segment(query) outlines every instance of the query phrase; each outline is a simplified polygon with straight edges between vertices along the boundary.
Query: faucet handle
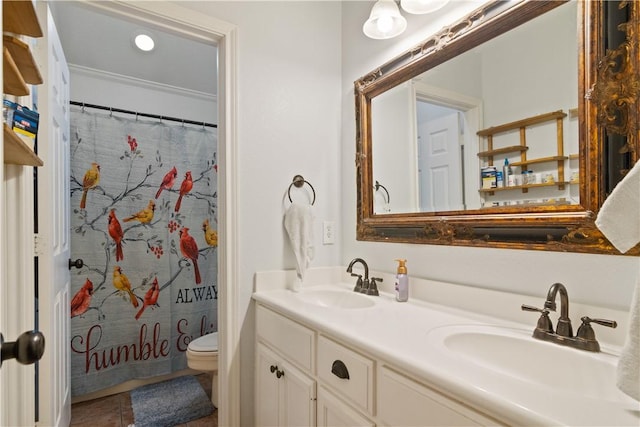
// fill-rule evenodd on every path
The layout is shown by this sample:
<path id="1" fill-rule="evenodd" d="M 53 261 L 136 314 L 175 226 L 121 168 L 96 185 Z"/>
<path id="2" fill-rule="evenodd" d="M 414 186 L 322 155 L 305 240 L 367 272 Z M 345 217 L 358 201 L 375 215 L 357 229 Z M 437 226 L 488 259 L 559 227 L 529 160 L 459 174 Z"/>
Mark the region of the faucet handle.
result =
<path id="1" fill-rule="evenodd" d="M 582 323 L 577 332 L 576 338 L 580 339 L 583 344 L 582 348 L 589 351 L 593 351 L 597 352 L 600 351 L 600 346 L 596 339 L 594 330 L 589 323 L 596 323 L 605 326 L 613 328 L 617 328 L 617 322 L 612 320 L 602 319 L 592 319 L 586 316 L 581 317 Z"/>
<path id="2" fill-rule="evenodd" d="M 542 314 L 541 315 L 537 323 L 536 330 L 538 330 L 546 332 L 553 333 L 553 328 L 552 323 L 549 317 L 548 318 L 549 310 L 547 309 L 542 309 L 524 304 L 522 304 L 520 308 L 524 311 L 538 312 Z"/>
<path id="3" fill-rule="evenodd" d="M 376 281 L 382 282 L 384 280 L 381 278 L 376 278 L 372 277 L 370 280 L 370 283 L 368 288 L 366 292 L 367 295 L 379 296 L 379 294 Z"/>
<path id="4" fill-rule="evenodd" d="M 590 324 L 591 322 L 599 324 L 605 326 L 613 328 L 617 328 L 617 322 L 612 320 L 602 319 L 593 319 L 585 316 L 581 318 L 582 323 L 577 332 L 577 337 L 588 340 L 595 340 L 595 334 Z"/>
<path id="5" fill-rule="evenodd" d="M 358 278 L 356 284 L 356 285 L 353 290 L 355 292 L 361 292 L 363 287 L 362 275 L 351 273 L 352 278 L 353 277 L 357 277 Z"/>

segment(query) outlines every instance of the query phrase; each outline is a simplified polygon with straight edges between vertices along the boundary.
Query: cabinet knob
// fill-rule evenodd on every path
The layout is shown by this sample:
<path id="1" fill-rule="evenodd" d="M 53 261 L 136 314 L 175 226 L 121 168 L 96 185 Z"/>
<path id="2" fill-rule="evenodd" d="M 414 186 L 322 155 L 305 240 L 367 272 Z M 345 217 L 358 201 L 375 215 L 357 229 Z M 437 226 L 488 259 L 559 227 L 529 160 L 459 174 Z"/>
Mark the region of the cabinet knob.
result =
<path id="1" fill-rule="evenodd" d="M 284 377 L 284 371 L 280 370 L 277 370 L 276 373 L 276 375 L 278 379 L 282 377 L 283 375 Z"/>
<path id="2" fill-rule="evenodd" d="M 272 373 L 276 372 L 278 368 L 277 365 L 271 365 L 270 368 L 270 372 Z"/>
<path id="3" fill-rule="evenodd" d="M 345 364 L 340 360 L 335 360 L 332 365 L 332 367 L 331 372 L 339 378 L 348 380 L 350 378 L 348 370 Z"/>
<path id="4" fill-rule="evenodd" d="M 0 368 L 3 361 L 15 358 L 20 364 L 31 364 L 39 360 L 44 353 L 45 343 L 44 335 L 38 331 L 28 331 L 21 334 L 15 342 L 4 342 L 4 338 L 0 332 Z"/>

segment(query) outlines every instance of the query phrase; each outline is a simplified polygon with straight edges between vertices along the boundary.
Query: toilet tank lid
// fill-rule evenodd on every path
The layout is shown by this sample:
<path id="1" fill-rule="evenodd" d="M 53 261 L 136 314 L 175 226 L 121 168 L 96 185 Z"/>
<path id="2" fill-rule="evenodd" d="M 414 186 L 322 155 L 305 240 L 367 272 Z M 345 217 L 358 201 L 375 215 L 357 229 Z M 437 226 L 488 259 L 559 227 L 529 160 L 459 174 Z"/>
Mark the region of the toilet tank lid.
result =
<path id="1" fill-rule="evenodd" d="M 204 335 L 190 342 L 188 346 L 189 350 L 194 351 L 198 351 L 209 352 L 218 350 L 218 332 L 208 334 Z"/>

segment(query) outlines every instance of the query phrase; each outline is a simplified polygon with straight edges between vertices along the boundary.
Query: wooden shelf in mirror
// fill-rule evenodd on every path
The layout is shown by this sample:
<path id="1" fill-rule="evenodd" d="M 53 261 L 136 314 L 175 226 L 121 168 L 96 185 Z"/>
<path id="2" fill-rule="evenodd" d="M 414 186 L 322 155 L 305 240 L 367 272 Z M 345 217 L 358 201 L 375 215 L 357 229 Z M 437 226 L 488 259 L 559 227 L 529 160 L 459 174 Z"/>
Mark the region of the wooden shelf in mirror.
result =
<path id="1" fill-rule="evenodd" d="M 24 80 L 20 71 L 14 60 L 6 47 L 4 47 L 3 52 L 3 93 L 18 96 L 24 96 L 29 94 L 29 88 Z"/>
<path id="2" fill-rule="evenodd" d="M 489 136 L 517 129 L 528 127 L 537 124 L 546 122 L 551 120 L 564 118 L 567 114 L 562 111 L 555 111 L 550 113 L 540 114 L 540 115 L 519 120 L 501 125 L 487 128 L 476 132 L 480 136 Z"/>
<path id="3" fill-rule="evenodd" d="M 43 33 L 34 8 L 32 1 L 21 0 L 21 1 L 6 1 L 2 1 L 3 15 L 3 31 L 33 37 L 42 37 Z"/>
<path id="4" fill-rule="evenodd" d="M 25 82 L 31 84 L 42 84 L 43 80 L 35 60 L 31 52 L 29 45 L 23 41 L 15 37 L 4 34 L 3 39 L 4 45 L 13 59 Z"/>
<path id="5" fill-rule="evenodd" d="M 518 145 L 516 146 L 510 146 L 497 149 L 488 150 L 478 153 L 478 157 L 491 157 L 496 155 L 509 153 L 516 152 L 523 152 L 528 150 L 527 146 Z"/>
<path id="6" fill-rule="evenodd" d="M 44 165 L 43 161 L 35 154 L 32 148 L 5 123 L 4 126 L 4 164 L 10 164 L 39 167 Z"/>
<path id="7" fill-rule="evenodd" d="M 552 156 L 550 157 L 541 158 L 533 159 L 529 159 L 525 161 L 518 162 L 514 162 L 510 163 L 512 167 L 513 166 L 532 165 L 530 164 L 544 163 L 556 161 L 563 161 L 567 159 L 569 157 L 565 156 Z"/>
<path id="8" fill-rule="evenodd" d="M 519 189 L 523 190 L 527 190 L 531 188 L 546 187 L 550 187 L 557 186 L 562 187 L 569 182 L 554 182 L 552 183 L 530 184 L 524 185 L 504 187 L 491 188 L 487 188 L 479 189 L 480 192 L 485 193 L 492 193 L 498 191 L 518 190 Z"/>

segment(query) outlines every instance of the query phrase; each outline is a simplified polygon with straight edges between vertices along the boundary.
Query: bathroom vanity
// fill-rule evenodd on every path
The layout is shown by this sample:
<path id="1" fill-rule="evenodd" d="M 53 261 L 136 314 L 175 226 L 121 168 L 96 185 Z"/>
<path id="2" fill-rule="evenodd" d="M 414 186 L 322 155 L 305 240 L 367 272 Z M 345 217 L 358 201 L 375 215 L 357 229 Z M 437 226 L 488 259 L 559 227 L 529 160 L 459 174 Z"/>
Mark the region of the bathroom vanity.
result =
<path id="1" fill-rule="evenodd" d="M 602 342 L 602 337 L 620 341 L 620 336 L 597 329 L 603 351 L 591 353 L 532 339 L 531 334 L 536 322 L 535 316 L 524 314 L 528 324 L 413 298 L 407 303 L 397 303 L 391 294 L 382 291 L 379 296 L 368 296 L 352 292 L 353 285 L 341 267 L 312 270 L 306 285 L 297 293 L 287 289 L 295 272 L 261 272 L 256 275 L 255 309 L 256 327 L 256 424 L 289 426 L 466 425 L 638 425 L 640 421 L 640 404 L 615 388 L 616 346 Z M 519 303 L 536 304 L 536 298 L 517 295 L 503 295 L 500 304 L 515 305 L 514 314 L 520 310 Z M 617 314 L 610 311 L 590 314 L 605 317 Z M 469 301 L 481 302 L 473 289 Z M 572 318 L 578 319 L 582 308 L 578 305 Z"/>

